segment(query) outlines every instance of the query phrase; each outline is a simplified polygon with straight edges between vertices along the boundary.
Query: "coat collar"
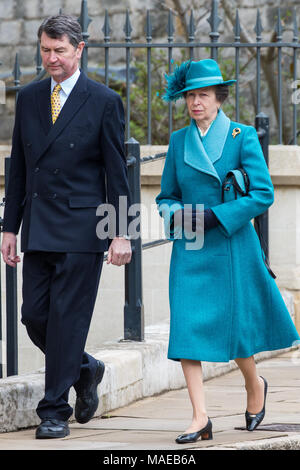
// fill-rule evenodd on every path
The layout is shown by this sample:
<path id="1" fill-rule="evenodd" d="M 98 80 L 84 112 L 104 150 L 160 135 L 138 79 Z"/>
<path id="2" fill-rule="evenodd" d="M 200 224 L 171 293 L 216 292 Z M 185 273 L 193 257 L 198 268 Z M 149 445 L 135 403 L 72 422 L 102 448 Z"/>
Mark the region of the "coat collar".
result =
<path id="1" fill-rule="evenodd" d="M 202 142 L 197 126 L 196 122 L 193 118 L 186 132 L 184 146 L 184 162 L 189 165 L 198 170 L 206 173 L 217 178 L 221 184 L 220 178 L 214 166 L 214 163 L 221 158 L 223 150 L 230 126 L 230 120 L 220 108 L 218 115 Z"/>
<path id="2" fill-rule="evenodd" d="M 87 78 L 85 74 L 81 72 L 80 76 L 70 94 L 59 115 L 54 125 L 52 124 L 51 117 L 51 102 L 50 98 L 51 88 L 51 80 L 50 78 L 43 81 L 37 91 L 37 100 L 40 118 L 45 135 L 45 138 L 39 152 L 36 156 L 36 160 L 40 158 L 59 134 L 60 134 L 87 99 L 89 95 L 89 92 L 87 88 Z"/>

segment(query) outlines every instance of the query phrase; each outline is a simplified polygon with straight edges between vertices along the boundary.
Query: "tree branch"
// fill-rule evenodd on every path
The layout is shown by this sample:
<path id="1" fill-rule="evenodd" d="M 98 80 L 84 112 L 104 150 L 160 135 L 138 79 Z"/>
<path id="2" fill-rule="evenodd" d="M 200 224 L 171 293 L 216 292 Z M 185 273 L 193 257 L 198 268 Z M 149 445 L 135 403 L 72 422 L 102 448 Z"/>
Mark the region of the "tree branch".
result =
<path id="1" fill-rule="evenodd" d="M 278 86 L 275 73 L 273 69 L 274 61 L 276 57 L 276 53 L 275 48 L 269 47 L 266 54 L 261 53 L 261 66 L 268 86 L 275 115 L 278 123 L 279 119 L 279 112 L 277 104 L 278 96 Z M 234 10 L 228 0 L 220 0 L 225 14 L 233 26 L 235 25 L 235 19 Z M 283 138 L 284 142 L 287 142 L 289 137 L 288 115 L 286 107 L 283 104 L 282 111 L 283 133 Z M 257 42 L 251 36 L 243 27 L 241 23 L 241 32 L 240 34 L 241 42 L 245 43 L 252 42 Z M 246 48 L 247 51 L 253 58 L 256 57 L 256 52 L 254 48 Z M 269 42 L 276 42 L 276 32 L 272 32 L 271 37 Z"/>

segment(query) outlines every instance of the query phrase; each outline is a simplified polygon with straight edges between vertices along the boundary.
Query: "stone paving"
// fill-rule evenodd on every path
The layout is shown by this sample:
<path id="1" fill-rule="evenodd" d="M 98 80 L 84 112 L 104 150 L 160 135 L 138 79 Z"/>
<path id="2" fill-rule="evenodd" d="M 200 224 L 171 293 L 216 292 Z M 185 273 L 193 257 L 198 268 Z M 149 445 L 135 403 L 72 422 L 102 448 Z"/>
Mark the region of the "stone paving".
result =
<path id="1" fill-rule="evenodd" d="M 245 425 L 244 417 L 246 398 L 242 377 L 238 369 L 205 382 L 208 413 L 213 423 L 213 441 L 201 441 L 188 445 L 177 445 L 174 440 L 189 424 L 191 416 L 191 407 L 186 389 L 173 391 L 138 401 L 128 406 L 114 410 L 101 418 L 95 418 L 83 426 L 75 422 L 70 423 L 70 436 L 63 439 L 43 440 L 35 440 L 35 428 L 0 434 L 0 450 L 44 449 L 49 450 L 116 450 L 120 451 L 145 450 L 184 450 L 255 449 L 300 449 L 300 361 L 299 352 L 292 351 L 261 362 L 257 365 L 259 373 L 267 379 L 269 386 L 266 405 L 266 416 L 261 426 L 252 433 L 243 429 Z M 282 429 L 272 431 L 266 426 L 272 424 L 294 424 L 293 430 Z"/>

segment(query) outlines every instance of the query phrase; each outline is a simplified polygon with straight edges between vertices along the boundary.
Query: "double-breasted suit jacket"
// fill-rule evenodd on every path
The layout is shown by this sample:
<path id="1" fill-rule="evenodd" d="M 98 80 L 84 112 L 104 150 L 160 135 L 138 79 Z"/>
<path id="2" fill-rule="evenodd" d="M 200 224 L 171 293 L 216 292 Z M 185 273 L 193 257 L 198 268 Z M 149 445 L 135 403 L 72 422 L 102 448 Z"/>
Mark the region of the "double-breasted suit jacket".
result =
<path id="1" fill-rule="evenodd" d="M 108 249 L 109 240 L 97 238 L 96 227 L 100 219 L 96 214 L 96 208 L 102 203 L 108 203 L 114 206 L 116 213 L 116 231 L 118 231 L 119 196 L 126 196 L 129 204 L 129 192 L 124 145 L 124 114 L 122 102 L 118 94 L 106 87 L 89 79 L 82 71 L 77 82 L 61 111 L 54 125 L 51 120 L 50 97 L 51 78 L 28 85 L 18 95 L 8 189 L 5 200 L 4 231 L 18 233 L 22 220 L 21 250 L 25 252 L 34 250 L 64 252 L 102 252 Z"/>
<path id="2" fill-rule="evenodd" d="M 299 337 L 276 283 L 265 265 L 258 237 L 250 220 L 266 211 L 274 199 L 274 191 L 269 173 L 255 129 L 230 120 L 221 110 L 205 137 L 201 140 L 196 123 L 192 120 L 191 125 L 172 134 L 161 182 L 161 191 L 156 200 L 160 213 L 164 218 L 167 237 L 173 241 L 169 280 L 170 310 L 171 315 L 168 357 L 175 360 L 188 359 L 222 362 L 239 357 L 248 357 L 260 351 L 290 347 Z M 219 220 L 219 225 L 205 232 L 203 246 L 198 249 L 187 249 L 187 240 L 181 231 L 170 232 L 169 228 L 171 215 L 185 204 L 203 204 L 204 209 L 210 208 Z M 250 190 L 248 195 L 222 204 L 222 183 L 228 171 L 240 167 L 244 168 L 250 178 Z M 233 131 L 237 126 L 241 132 L 236 135 Z"/>

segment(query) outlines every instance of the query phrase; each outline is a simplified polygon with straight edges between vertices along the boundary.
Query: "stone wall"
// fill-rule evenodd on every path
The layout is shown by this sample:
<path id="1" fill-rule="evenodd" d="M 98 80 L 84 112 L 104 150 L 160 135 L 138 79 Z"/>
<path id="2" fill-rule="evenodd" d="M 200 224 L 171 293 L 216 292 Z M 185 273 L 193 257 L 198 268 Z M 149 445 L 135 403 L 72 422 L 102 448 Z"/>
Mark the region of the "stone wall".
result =
<path id="1" fill-rule="evenodd" d="M 20 52 L 21 65 L 27 67 L 32 66 L 35 53 L 36 37 L 37 30 L 41 22 L 45 17 L 56 14 L 62 9 L 63 13 L 79 16 L 81 7 L 81 0 L 0 0 L 0 49 L 2 65 L 2 70 L 10 70 L 13 66 L 15 52 Z M 145 40 L 146 9 L 150 9 L 152 13 L 153 40 L 167 40 L 167 26 L 168 8 L 174 6 L 173 0 L 113 0 L 88 0 L 89 15 L 92 21 L 89 27 L 90 41 L 103 40 L 102 26 L 103 27 L 105 8 L 109 13 L 112 41 L 124 40 L 125 35 L 123 30 L 125 21 L 125 11 L 129 8 L 132 28 L 132 39 L 137 40 Z M 262 25 L 264 30 L 263 35 L 264 39 L 270 40 L 270 33 L 274 30 L 277 12 L 278 2 L 274 0 L 226 0 L 220 1 L 219 14 L 223 21 L 219 25 L 220 41 L 234 40 L 234 36 L 231 24 L 223 6 L 229 8 L 234 17 L 238 7 L 241 24 L 254 40 L 256 35 L 253 31 L 256 21 L 257 8 L 260 9 Z M 210 13 L 210 2 L 204 2 L 197 0 L 190 0 L 189 8 L 193 8 L 196 26 L 195 40 L 209 40 L 210 27 L 207 21 Z M 292 39 L 290 28 L 292 24 L 291 9 L 299 4 L 298 0 L 288 0 L 281 9 L 284 31 L 283 39 Z M 179 16 L 175 12 L 175 40 L 181 40 L 184 36 L 184 31 Z M 181 1 L 186 10 L 186 2 Z M 300 19 L 300 10 L 296 12 Z M 189 9 L 186 14 L 189 16 Z"/>

